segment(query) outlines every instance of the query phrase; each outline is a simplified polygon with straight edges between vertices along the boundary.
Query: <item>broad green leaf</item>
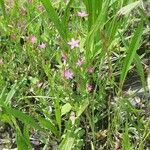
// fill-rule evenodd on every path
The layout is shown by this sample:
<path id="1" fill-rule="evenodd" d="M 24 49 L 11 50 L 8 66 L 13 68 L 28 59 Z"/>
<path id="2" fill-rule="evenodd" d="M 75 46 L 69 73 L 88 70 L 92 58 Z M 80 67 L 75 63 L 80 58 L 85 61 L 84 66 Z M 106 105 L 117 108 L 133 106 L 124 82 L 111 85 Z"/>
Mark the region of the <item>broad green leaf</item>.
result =
<path id="1" fill-rule="evenodd" d="M 89 100 L 87 99 L 83 101 L 80 105 L 78 109 L 76 114 L 78 118 L 82 113 L 83 113 L 88 106 L 89 104 Z"/>
<path id="2" fill-rule="evenodd" d="M 64 115 L 69 112 L 72 108 L 73 107 L 69 104 L 71 103 L 66 103 L 66 104 L 62 106 L 61 113 L 61 115 Z"/>
<path id="3" fill-rule="evenodd" d="M 59 149 L 60 150 L 72 150 L 74 142 L 75 142 L 74 134 L 71 132 L 71 134 L 68 130 L 68 134 L 67 132 L 66 136 L 60 144 Z"/>
<path id="4" fill-rule="evenodd" d="M 135 56 L 136 52 L 136 51 L 139 47 L 139 45 L 141 38 L 143 27 L 143 21 L 139 26 L 135 32 L 133 37 L 132 38 L 131 42 L 128 49 L 127 50 L 127 54 L 123 64 L 123 67 L 120 78 L 120 87 L 122 88 L 124 82 L 128 71 L 131 64 Z"/>

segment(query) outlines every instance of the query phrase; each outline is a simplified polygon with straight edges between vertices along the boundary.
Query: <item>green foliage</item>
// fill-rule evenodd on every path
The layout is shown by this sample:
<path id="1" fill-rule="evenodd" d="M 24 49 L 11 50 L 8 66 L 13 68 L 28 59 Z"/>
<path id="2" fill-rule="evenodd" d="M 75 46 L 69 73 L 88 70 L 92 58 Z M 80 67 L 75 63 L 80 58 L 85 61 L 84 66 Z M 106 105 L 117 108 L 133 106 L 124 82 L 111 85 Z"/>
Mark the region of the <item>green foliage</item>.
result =
<path id="1" fill-rule="evenodd" d="M 120 149 L 127 150 L 133 149 L 140 150 L 148 149 L 150 139 L 148 111 L 149 109 L 149 97 L 145 76 L 149 63 L 145 62 L 149 59 L 149 29 L 150 23 L 147 9 L 141 1 L 127 0 L 85 0 L 81 1 L 69 0 L 42 0 L 38 1 L 24 0 L 6 1 L 0 0 L 0 100 L 0 124 L 2 127 L 0 131 L 0 138 L 5 138 L 1 132 L 2 129 L 9 134 L 11 131 L 10 139 L 14 139 L 18 150 L 31 150 L 35 145 L 30 140 L 37 140 L 36 146 L 40 149 L 77 150 L 85 149 L 100 150 Z M 3 144 L 11 150 L 12 143 L 10 147 Z M 12 128 L 9 133 L 8 128 Z"/>
<path id="2" fill-rule="evenodd" d="M 122 71 L 120 79 L 120 83 L 121 87 L 122 87 L 128 71 L 131 64 L 135 56 L 136 52 L 136 51 L 139 47 L 139 44 L 141 39 L 143 28 L 143 23 L 141 23 L 137 29 L 132 39 L 128 49 L 127 51 L 127 55 L 124 61 L 124 65 Z"/>

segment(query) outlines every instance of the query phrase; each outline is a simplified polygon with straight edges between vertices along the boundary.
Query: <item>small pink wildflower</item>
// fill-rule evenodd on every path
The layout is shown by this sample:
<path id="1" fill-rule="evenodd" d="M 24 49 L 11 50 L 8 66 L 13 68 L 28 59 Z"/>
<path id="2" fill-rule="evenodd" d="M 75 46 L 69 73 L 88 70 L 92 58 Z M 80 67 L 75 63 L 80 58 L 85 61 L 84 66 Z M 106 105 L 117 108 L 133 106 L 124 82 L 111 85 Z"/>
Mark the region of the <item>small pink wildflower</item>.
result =
<path id="1" fill-rule="evenodd" d="M 94 72 L 94 67 L 89 67 L 88 69 L 88 73 L 90 73 L 90 74 Z"/>
<path id="2" fill-rule="evenodd" d="M 40 45 L 39 43 L 38 48 L 43 49 L 47 46 L 43 43 L 41 44 Z"/>
<path id="3" fill-rule="evenodd" d="M 77 15 L 80 17 L 87 17 L 89 15 L 85 12 L 77 12 Z"/>
<path id="4" fill-rule="evenodd" d="M 70 44 L 71 49 L 73 49 L 77 47 L 79 47 L 79 40 L 74 40 L 76 39 L 72 38 L 71 41 L 68 42 L 69 46 Z"/>
<path id="5" fill-rule="evenodd" d="M 44 9 L 43 5 L 40 5 L 36 8 L 41 12 L 45 11 L 44 10 Z"/>
<path id="6" fill-rule="evenodd" d="M 0 65 L 4 64 L 3 63 L 3 59 L 0 59 Z"/>
<path id="7" fill-rule="evenodd" d="M 94 88 L 95 87 L 91 84 L 88 84 L 87 87 L 87 91 L 90 92 L 88 93 L 93 92 Z"/>
<path id="8" fill-rule="evenodd" d="M 83 58 L 80 58 L 78 59 L 76 64 L 78 65 L 76 66 L 81 66 L 84 62 Z"/>
<path id="9" fill-rule="evenodd" d="M 65 69 L 63 73 L 65 78 L 68 79 L 73 79 L 73 75 L 74 76 L 72 71 L 70 69 L 66 69 L 66 71 Z"/>
<path id="10" fill-rule="evenodd" d="M 36 37 L 32 35 L 32 36 L 29 37 L 29 39 L 32 44 L 36 43 L 37 39 Z"/>

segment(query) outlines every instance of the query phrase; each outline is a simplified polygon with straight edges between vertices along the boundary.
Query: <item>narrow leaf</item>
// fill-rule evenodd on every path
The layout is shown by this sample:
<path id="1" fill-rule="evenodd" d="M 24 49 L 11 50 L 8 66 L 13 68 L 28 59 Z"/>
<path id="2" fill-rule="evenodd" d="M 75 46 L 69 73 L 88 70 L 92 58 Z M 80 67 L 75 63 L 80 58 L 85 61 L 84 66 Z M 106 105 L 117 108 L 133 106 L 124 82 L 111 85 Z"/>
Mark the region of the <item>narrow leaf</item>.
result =
<path id="1" fill-rule="evenodd" d="M 11 99 L 12 99 L 14 95 L 17 91 L 22 83 L 26 80 L 25 76 L 19 83 L 17 82 L 13 85 L 11 89 L 6 98 L 5 103 L 7 105 L 11 103 Z"/>
<path id="2" fill-rule="evenodd" d="M 64 115 L 70 111 L 72 107 L 70 104 L 71 103 L 66 103 L 66 104 L 62 106 L 61 113 L 61 115 Z"/>
<path id="3" fill-rule="evenodd" d="M 129 13 L 135 8 L 138 6 L 139 6 L 140 2 L 141 1 L 138 1 L 131 3 L 123 7 L 118 11 L 118 15 L 125 15 Z"/>
<path id="4" fill-rule="evenodd" d="M 120 78 L 120 87 L 122 88 L 124 82 L 128 71 L 131 64 L 135 56 L 136 52 L 137 48 L 138 49 L 141 38 L 143 27 L 143 23 L 141 23 L 135 32 L 130 44 L 128 50 L 127 49 L 127 54 L 123 64 L 124 64 L 123 67 Z"/>
<path id="5" fill-rule="evenodd" d="M 13 115 L 16 119 L 17 118 L 24 123 L 28 125 L 30 125 L 30 127 L 32 127 L 36 129 L 43 130 L 38 124 L 35 120 L 35 119 L 28 115 L 20 111 L 10 107 L 5 106 L 7 105 L 1 104 L 2 106 L 6 111 L 9 115 Z"/>
<path id="6" fill-rule="evenodd" d="M 38 120 L 43 127 L 48 129 L 52 131 L 51 132 L 55 134 L 55 136 L 58 136 L 59 134 L 57 129 L 53 123 L 49 120 L 44 119 L 46 118 L 38 117 Z"/>
<path id="7" fill-rule="evenodd" d="M 89 100 L 87 99 L 82 103 L 81 104 L 77 111 L 77 117 L 79 117 L 84 111 L 88 106 L 89 104 Z"/>
<path id="8" fill-rule="evenodd" d="M 49 17 L 54 24 L 59 33 L 62 38 L 62 39 L 67 40 L 67 35 L 65 31 L 64 25 L 63 24 L 60 20 L 55 10 L 52 5 L 51 1 L 49 0 L 41 0 L 41 1 L 45 8 L 47 12 Z"/>

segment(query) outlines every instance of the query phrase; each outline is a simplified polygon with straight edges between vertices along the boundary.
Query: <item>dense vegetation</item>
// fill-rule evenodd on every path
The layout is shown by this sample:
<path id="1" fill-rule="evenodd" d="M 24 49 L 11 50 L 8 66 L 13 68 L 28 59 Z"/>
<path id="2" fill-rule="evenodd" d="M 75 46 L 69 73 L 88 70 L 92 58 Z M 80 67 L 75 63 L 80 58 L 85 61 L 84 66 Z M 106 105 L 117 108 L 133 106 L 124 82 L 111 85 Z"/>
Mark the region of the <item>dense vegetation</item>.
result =
<path id="1" fill-rule="evenodd" d="M 6 148 L 10 149 L 17 148 L 19 150 L 29 150 L 33 149 L 38 150 L 95 150 L 150 150 L 150 114 L 149 110 L 150 106 L 149 100 L 150 82 L 149 66 L 150 46 L 150 2 L 143 0 L 50 0 L 0 0 L 0 149 Z"/>

